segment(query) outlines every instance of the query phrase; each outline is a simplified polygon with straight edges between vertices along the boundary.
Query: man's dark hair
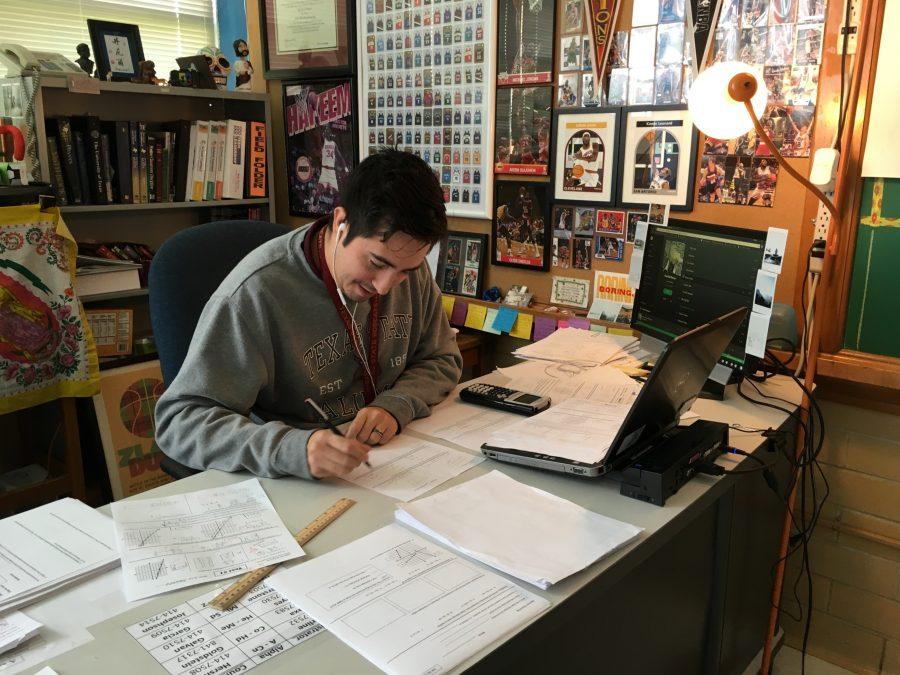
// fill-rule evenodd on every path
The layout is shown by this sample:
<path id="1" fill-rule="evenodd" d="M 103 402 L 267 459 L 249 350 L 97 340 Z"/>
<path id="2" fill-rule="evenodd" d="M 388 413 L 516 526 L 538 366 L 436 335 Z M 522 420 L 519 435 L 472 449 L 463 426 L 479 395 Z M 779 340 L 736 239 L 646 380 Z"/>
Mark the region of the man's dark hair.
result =
<path id="1" fill-rule="evenodd" d="M 347 211 L 348 229 L 344 245 L 356 237 L 381 236 L 385 241 L 399 231 L 431 246 L 441 240 L 447 233 L 447 224 L 443 193 L 439 181 L 426 163 L 415 155 L 389 148 L 381 148 L 377 153 L 366 158 L 349 175 L 340 193 L 340 205 Z"/>

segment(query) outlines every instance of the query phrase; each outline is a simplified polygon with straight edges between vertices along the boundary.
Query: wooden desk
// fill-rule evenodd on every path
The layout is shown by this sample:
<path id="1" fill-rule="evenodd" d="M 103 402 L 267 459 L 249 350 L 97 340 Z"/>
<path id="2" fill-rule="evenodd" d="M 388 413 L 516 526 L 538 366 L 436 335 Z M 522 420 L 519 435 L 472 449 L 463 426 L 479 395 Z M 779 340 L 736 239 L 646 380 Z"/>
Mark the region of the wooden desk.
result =
<path id="1" fill-rule="evenodd" d="M 620 496 L 615 482 L 589 480 L 485 461 L 437 490 L 497 468 L 521 482 L 564 497 L 588 509 L 645 528 L 639 540 L 544 591 L 528 586 L 529 590 L 552 601 L 548 612 L 465 661 L 461 668 L 477 672 L 741 673 L 762 646 L 768 615 L 771 586 L 770 568 L 777 554 L 783 503 L 770 492 L 759 473 L 715 478 L 700 476 L 689 482 L 661 508 Z M 394 521 L 395 500 L 341 481 L 309 481 L 289 479 L 259 479 L 289 530 L 296 532 L 341 496 L 356 499 L 359 503 L 303 548 L 310 557 L 319 556 Z M 95 641 L 46 662 L 61 673 L 120 674 L 125 663 L 132 672 L 162 674 L 163 670 L 122 628 L 180 604 L 212 588 L 209 583 L 160 596 L 91 628 Z M 376 668 L 332 635 L 325 632 L 258 666 L 254 673 L 340 673 L 377 672 Z M 693 409 L 703 417 L 756 428 L 778 428 L 787 424 L 787 415 L 740 400 L 730 386 L 725 402 L 699 400 Z M 239 482 L 248 475 L 206 471 L 139 496 L 168 495 Z M 765 393 L 798 402 L 798 389 L 786 378 L 773 378 L 763 385 Z M 749 452 L 759 450 L 763 441 L 758 435 L 734 432 L 730 444 Z"/>
<path id="2" fill-rule="evenodd" d="M 456 337 L 457 344 L 461 354 L 464 368 L 471 367 L 472 371 L 473 377 L 479 377 L 485 374 L 486 367 L 485 362 L 485 354 L 486 338 L 483 333 L 467 333 L 459 332 Z"/>

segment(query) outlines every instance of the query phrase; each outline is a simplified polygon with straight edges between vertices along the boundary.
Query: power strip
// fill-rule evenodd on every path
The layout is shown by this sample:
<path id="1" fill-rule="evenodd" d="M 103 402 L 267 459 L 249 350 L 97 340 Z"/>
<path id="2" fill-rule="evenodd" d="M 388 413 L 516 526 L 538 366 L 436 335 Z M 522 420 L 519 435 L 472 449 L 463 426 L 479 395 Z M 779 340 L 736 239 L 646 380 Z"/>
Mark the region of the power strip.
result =
<path id="1" fill-rule="evenodd" d="M 846 20 L 846 11 L 843 12 L 840 29 L 836 35 L 837 48 L 837 54 L 842 54 L 844 43 L 843 35 L 845 24 L 847 25 L 848 36 L 847 37 L 847 54 L 851 55 L 856 53 L 861 11 L 861 0 L 850 0 L 850 14 L 849 21 Z M 842 3 L 844 11 L 846 9 L 846 4 Z"/>
<path id="2" fill-rule="evenodd" d="M 814 228 L 813 239 L 827 241 L 832 218 L 828 209 L 820 202 L 818 207 L 818 211 L 814 221 Z M 830 199 L 832 195 L 828 194 L 826 196 Z"/>

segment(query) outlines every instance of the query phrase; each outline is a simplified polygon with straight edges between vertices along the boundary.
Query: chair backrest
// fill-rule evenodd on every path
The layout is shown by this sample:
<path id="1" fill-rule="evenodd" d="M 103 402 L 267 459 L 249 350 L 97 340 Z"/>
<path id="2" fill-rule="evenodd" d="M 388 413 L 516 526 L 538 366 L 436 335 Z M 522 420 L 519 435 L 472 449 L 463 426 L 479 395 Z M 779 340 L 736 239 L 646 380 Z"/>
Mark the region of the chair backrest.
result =
<path id="1" fill-rule="evenodd" d="M 200 315 L 209 298 L 235 266 L 250 252 L 264 243 L 289 231 L 289 227 L 265 221 L 232 220 L 207 223 L 181 231 L 166 241 L 155 254 L 149 273 L 149 300 L 152 326 L 164 383 L 167 387 L 178 373 L 184 360 Z"/>

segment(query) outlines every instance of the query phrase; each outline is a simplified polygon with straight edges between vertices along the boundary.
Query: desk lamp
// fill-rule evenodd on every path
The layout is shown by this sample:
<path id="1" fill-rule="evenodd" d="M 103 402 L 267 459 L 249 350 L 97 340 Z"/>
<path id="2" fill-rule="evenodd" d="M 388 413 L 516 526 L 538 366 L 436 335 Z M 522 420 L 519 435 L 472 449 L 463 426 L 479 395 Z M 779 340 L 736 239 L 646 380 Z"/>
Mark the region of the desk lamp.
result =
<path id="1" fill-rule="evenodd" d="M 830 213 L 833 226 L 829 230 L 829 252 L 833 255 L 837 240 L 835 235 L 840 223 L 838 210 L 822 191 L 787 163 L 773 143 L 760 122 L 759 117 L 764 111 L 769 96 L 759 69 L 740 62 L 728 61 L 714 64 L 704 70 L 692 85 L 688 98 L 689 108 L 695 125 L 708 136 L 722 140 L 736 138 L 754 129 L 783 169 L 817 197 Z M 795 480 L 787 501 L 773 592 L 769 624 L 764 645 L 760 674 L 768 675 L 771 664 L 772 646 L 783 584 L 785 563 L 792 523 L 792 512 L 798 481 Z M 809 345 L 809 356 L 806 368 L 804 384 L 806 388 L 801 405 L 801 414 L 805 417 L 809 415 L 810 401 L 806 392 L 812 389 L 818 354 L 818 331 L 813 330 Z M 802 455 L 803 429 L 797 435 L 797 460 Z M 828 266 L 829 256 L 825 255 L 822 272 L 823 279 Z"/>

